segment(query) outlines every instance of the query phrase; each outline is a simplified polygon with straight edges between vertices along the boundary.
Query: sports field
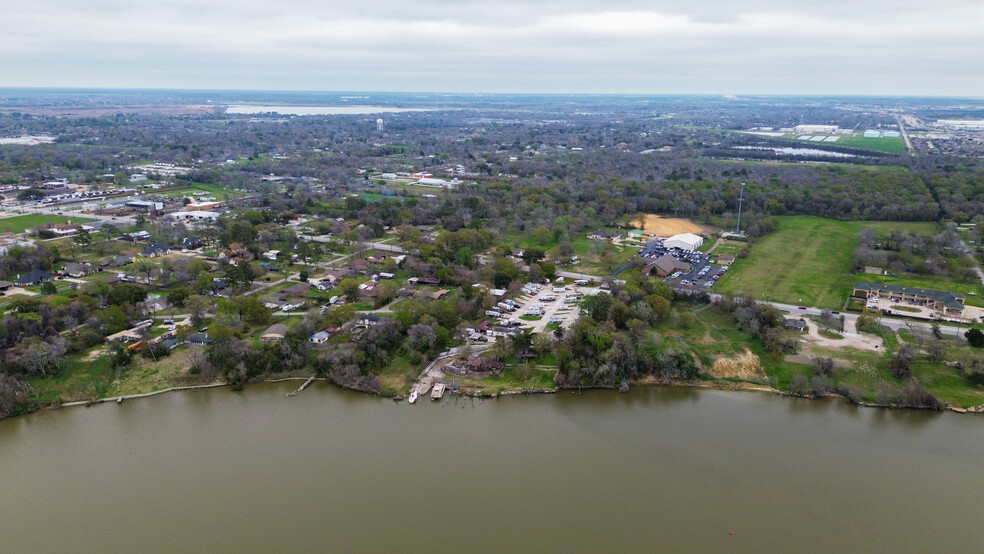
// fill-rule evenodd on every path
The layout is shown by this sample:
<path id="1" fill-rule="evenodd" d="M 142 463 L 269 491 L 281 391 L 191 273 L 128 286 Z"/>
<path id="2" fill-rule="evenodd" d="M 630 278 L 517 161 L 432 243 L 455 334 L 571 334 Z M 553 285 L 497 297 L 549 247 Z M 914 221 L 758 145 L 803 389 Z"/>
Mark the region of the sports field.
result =
<path id="1" fill-rule="evenodd" d="M 746 259 L 737 261 L 712 290 L 716 292 L 742 292 L 758 299 L 834 309 L 842 308 L 851 291 L 855 280 L 851 272 L 858 234 L 862 227 L 871 227 L 879 234 L 898 228 L 925 233 L 939 232 L 939 225 L 932 223 L 853 221 L 845 222 L 808 216 L 779 217 L 780 224 L 778 230 L 764 237 L 751 247 L 751 255 Z"/>
<path id="2" fill-rule="evenodd" d="M 70 219 L 72 223 L 85 223 L 91 221 L 90 219 L 52 215 L 38 214 L 30 214 L 0 219 L 0 232 L 5 232 L 20 233 L 30 228 L 51 223 L 67 223 Z"/>

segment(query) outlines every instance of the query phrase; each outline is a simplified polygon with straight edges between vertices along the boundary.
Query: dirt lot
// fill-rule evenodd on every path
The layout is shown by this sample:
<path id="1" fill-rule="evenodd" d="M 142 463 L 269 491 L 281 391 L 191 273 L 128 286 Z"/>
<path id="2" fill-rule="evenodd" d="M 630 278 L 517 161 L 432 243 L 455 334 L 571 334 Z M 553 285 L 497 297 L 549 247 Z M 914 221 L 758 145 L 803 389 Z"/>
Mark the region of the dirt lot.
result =
<path id="1" fill-rule="evenodd" d="M 682 218 L 664 218 L 658 215 L 652 214 L 647 214 L 643 228 L 643 232 L 662 238 L 664 238 L 683 233 L 692 233 L 699 234 L 706 231 L 702 227 L 692 222 L 691 220 Z M 632 223 L 638 224 L 638 220 Z"/>
<path id="2" fill-rule="evenodd" d="M 840 333 L 845 338 L 841 339 L 831 339 L 823 337 L 819 334 L 819 327 L 813 321 L 807 320 L 808 334 L 804 337 L 804 341 L 808 343 L 812 343 L 822 347 L 828 347 L 837 348 L 848 347 L 866 350 L 878 351 L 881 347 L 883 343 L 882 339 L 874 335 L 856 333 L 850 328 Z"/>

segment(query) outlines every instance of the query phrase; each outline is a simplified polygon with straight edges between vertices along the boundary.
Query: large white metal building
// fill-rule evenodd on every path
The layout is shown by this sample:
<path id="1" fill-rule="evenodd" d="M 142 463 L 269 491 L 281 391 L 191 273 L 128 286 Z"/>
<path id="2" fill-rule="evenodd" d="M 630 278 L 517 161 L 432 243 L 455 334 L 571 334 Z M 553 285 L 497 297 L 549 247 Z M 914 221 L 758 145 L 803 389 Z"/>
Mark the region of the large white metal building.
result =
<path id="1" fill-rule="evenodd" d="M 664 246 L 667 248 L 678 248 L 689 251 L 696 251 L 703 245 L 703 238 L 700 236 L 693 233 L 683 233 L 672 236 L 664 241 Z"/>

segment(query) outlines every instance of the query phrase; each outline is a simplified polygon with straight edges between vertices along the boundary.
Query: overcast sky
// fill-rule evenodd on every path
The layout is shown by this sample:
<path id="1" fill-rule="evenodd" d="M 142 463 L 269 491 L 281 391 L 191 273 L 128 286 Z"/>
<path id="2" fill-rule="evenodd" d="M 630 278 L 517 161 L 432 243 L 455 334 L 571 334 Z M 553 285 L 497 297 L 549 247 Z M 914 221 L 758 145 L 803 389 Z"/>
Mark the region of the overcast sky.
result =
<path id="1" fill-rule="evenodd" d="M 275 0 L 0 0 L 0 86 L 16 86 L 483 92 L 952 95 L 984 97 L 984 0 L 824 0 L 809 2 L 773 0 Z"/>

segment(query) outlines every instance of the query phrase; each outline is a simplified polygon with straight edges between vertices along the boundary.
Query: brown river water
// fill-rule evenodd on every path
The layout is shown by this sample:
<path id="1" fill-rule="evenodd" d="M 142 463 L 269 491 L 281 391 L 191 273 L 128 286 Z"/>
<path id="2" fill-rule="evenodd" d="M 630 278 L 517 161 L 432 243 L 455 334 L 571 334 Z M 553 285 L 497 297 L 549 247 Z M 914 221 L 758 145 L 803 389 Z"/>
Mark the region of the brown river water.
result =
<path id="1" fill-rule="evenodd" d="M 296 397 L 284 398 L 298 383 L 251 386 L 241 393 L 223 389 L 186 391 L 126 402 L 42 412 L 0 422 L 0 552 L 295 552 L 299 551 L 570 552 L 736 551 L 741 552 L 925 551 L 967 552 L 984 550 L 984 416 L 858 408 L 836 401 L 813 401 L 762 394 L 674 388 L 637 388 L 627 394 L 602 391 L 480 400 L 450 398 L 409 405 L 316 383 Z"/>

